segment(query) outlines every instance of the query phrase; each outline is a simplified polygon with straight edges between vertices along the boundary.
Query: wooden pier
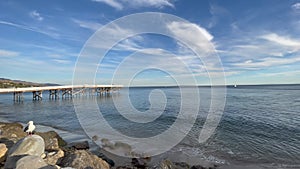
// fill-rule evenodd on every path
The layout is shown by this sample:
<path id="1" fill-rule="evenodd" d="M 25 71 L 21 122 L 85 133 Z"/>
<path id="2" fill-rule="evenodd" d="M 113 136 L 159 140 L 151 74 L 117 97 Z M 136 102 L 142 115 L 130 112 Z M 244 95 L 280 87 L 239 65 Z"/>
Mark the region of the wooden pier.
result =
<path id="1" fill-rule="evenodd" d="M 13 93 L 13 100 L 16 101 L 22 101 L 24 98 L 23 94 L 25 93 L 32 92 L 33 96 L 33 100 L 42 100 L 43 98 L 43 91 L 49 91 L 49 99 L 53 99 L 66 98 L 71 98 L 75 96 L 86 95 L 105 95 L 111 93 L 111 92 L 120 90 L 123 86 L 121 85 L 69 85 L 65 86 L 51 86 L 37 87 L 15 88 L 1 88 L 0 90 L 0 94 L 9 93 Z"/>

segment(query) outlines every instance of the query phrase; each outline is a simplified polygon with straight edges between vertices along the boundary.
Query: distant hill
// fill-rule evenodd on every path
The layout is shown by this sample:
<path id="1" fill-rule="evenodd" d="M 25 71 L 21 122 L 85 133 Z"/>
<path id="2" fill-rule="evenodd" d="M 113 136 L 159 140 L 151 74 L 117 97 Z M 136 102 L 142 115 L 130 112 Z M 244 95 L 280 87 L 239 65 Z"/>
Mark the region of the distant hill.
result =
<path id="1" fill-rule="evenodd" d="M 46 83 L 38 83 L 30 82 L 19 80 L 13 80 L 5 78 L 0 78 L 0 88 L 9 88 L 18 87 L 16 88 L 25 87 L 34 87 L 51 86 L 58 85 L 60 84 Z"/>

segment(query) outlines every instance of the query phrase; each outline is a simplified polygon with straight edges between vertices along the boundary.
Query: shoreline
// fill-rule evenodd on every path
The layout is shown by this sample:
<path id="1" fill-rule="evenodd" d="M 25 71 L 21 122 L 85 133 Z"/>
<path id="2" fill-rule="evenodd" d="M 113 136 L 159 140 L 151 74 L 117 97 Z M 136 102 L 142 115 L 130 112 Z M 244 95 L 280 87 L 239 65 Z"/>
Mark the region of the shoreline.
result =
<path id="1" fill-rule="evenodd" d="M 49 140 L 53 140 L 53 136 L 60 138 L 65 142 L 64 146 L 60 145 L 55 151 L 62 150 L 66 156 L 66 154 L 78 153 L 78 151 L 85 151 L 85 153 L 91 153 L 91 155 L 95 155 L 101 159 L 105 161 L 109 161 L 109 168 L 120 168 L 118 169 L 127 168 L 163 168 L 170 169 L 174 168 L 185 169 L 195 169 L 199 168 L 204 169 L 265 169 L 277 168 L 279 169 L 297 168 L 297 165 L 293 166 L 269 164 L 256 164 L 239 161 L 231 162 L 233 161 L 227 161 L 223 163 L 218 163 L 199 158 L 194 157 L 194 162 L 187 156 L 183 157 L 182 155 L 174 153 L 168 153 L 152 157 L 144 158 L 140 158 L 134 157 L 130 158 L 118 156 L 106 151 L 98 146 L 90 140 L 88 141 L 79 134 L 78 133 L 78 137 L 68 138 L 66 142 L 64 138 L 68 135 L 68 132 L 61 134 L 62 131 L 58 129 L 55 129 L 49 126 L 40 127 L 38 124 L 37 135 L 42 135 L 46 133 L 52 133 L 52 136 L 44 139 L 46 144 Z M 3 140 L 8 140 L 13 141 L 13 144 L 22 139 L 28 136 L 22 130 L 24 125 L 20 123 L 10 122 L 0 122 L 0 144 L 5 143 Z M 8 150 L 4 156 L 7 157 L 7 153 L 11 150 L 9 149 L 14 145 L 6 145 Z M 45 154 L 53 153 L 54 151 L 45 148 Z M 2 159 L 0 169 L 4 168 L 5 160 Z M 54 164 L 58 166 L 62 163 L 58 161 L 58 162 Z"/>
<path id="2" fill-rule="evenodd" d="M 39 130 L 32 136 L 27 136 L 23 131 L 24 126 L 20 123 L 6 122 L 0 122 L 0 144 L 5 145 L 6 149 L 5 153 L 0 156 L 1 160 L 0 168 L 6 168 L 8 162 L 11 157 L 11 150 L 15 148 L 12 148 L 17 145 L 21 142 L 27 139 L 30 139 L 34 137 L 42 137 L 45 143 L 44 153 L 40 155 L 42 156 L 45 162 L 50 155 L 51 154 L 58 154 L 58 152 L 65 154 L 56 159 L 56 163 L 46 163 L 51 167 L 57 168 L 70 167 L 74 167 L 71 160 L 65 157 L 78 155 L 78 153 L 88 154 L 90 156 L 100 161 L 105 161 L 109 166 L 109 168 L 117 168 L 119 169 L 126 168 L 183 168 L 187 169 L 191 168 L 195 169 L 199 168 L 206 169 L 216 169 L 219 167 L 215 164 L 211 164 L 207 163 L 202 165 L 191 165 L 185 162 L 179 161 L 172 161 L 168 158 L 158 159 L 158 164 L 154 159 L 160 157 L 155 157 L 139 158 L 135 157 L 129 158 L 122 157 L 109 153 L 105 150 L 101 148 L 96 150 L 92 150 L 90 143 L 86 141 L 66 142 L 61 137 L 57 132 L 53 131 L 47 131 L 39 132 Z M 80 161 L 83 163 L 86 161 Z M 71 166 L 66 166 L 68 164 Z"/>

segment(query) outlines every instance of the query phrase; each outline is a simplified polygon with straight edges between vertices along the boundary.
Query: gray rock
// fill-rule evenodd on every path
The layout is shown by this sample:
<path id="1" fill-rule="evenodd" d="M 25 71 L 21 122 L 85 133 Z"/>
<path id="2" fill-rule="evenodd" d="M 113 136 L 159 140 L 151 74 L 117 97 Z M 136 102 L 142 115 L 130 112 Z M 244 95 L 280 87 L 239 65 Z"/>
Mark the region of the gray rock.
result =
<path id="1" fill-rule="evenodd" d="M 16 163 L 22 158 L 28 155 L 32 156 L 36 156 L 40 157 L 44 152 L 45 145 L 44 142 L 43 138 L 37 135 L 31 135 L 33 136 L 28 136 L 20 140 L 14 145 L 12 147 L 9 151 L 8 156 L 8 157 L 6 160 L 4 168 L 14 168 L 16 167 Z"/>
<path id="2" fill-rule="evenodd" d="M 36 132 L 36 135 L 40 135 L 45 141 L 45 150 L 50 150 L 48 151 L 57 150 L 62 147 L 68 144 L 54 131 L 49 131 L 47 132 Z"/>
<path id="3" fill-rule="evenodd" d="M 184 162 L 174 162 L 173 164 L 175 165 L 176 169 L 190 169 L 190 168 L 189 164 L 188 164 Z"/>
<path id="4" fill-rule="evenodd" d="M 62 150 L 58 150 L 58 151 L 49 152 L 44 160 L 45 162 L 51 165 L 55 165 L 58 161 L 60 158 L 64 157 L 64 152 Z"/>
<path id="5" fill-rule="evenodd" d="M 16 164 L 16 169 L 39 169 L 47 166 L 49 165 L 45 162 L 44 161 L 41 157 L 37 156 L 33 156 L 29 155 L 30 156 L 26 156 L 18 160 Z"/>
<path id="6" fill-rule="evenodd" d="M 10 156 L 21 155 L 27 155 L 40 156 L 44 153 L 45 145 L 43 138 L 37 135 L 33 135 L 31 136 L 27 136 L 24 138 L 18 141 L 10 150 L 8 155 Z"/>
<path id="7" fill-rule="evenodd" d="M 58 165 L 59 165 L 62 167 L 72 167 L 78 169 L 109 169 L 109 164 L 100 158 L 86 150 L 76 150 L 72 152 L 67 152 L 63 158 Z"/>
<path id="8" fill-rule="evenodd" d="M 171 161 L 167 160 L 164 160 L 160 162 L 159 169 L 174 169 L 175 167 L 173 163 Z"/>

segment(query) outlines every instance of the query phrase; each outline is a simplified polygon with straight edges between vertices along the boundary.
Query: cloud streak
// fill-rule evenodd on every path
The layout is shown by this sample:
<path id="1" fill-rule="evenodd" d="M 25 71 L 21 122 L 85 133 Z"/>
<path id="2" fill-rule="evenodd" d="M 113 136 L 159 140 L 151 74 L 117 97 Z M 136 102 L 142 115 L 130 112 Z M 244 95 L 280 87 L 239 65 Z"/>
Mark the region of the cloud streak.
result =
<path id="1" fill-rule="evenodd" d="M 174 5 L 169 1 L 171 0 L 93 0 L 91 1 L 104 3 L 118 10 L 122 10 L 125 8 L 129 7 L 133 8 L 148 7 L 162 8 L 166 7 L 170 7 L 174 8 Z"/>
<path id="2" fill-rule="evenodd" d="M 24 25 L 18 24 L 12 22 L 8 22 L 6 21 L 0 20 L 0 24 L 5 25 L 11 26 L 17 28 L 33 32 L 43 34 L 52 38 L 58 39 L 60 37 L 59 34 L 52 32 L 43 31 L 37 28 L 32 27 Z"/>
<path id="3" fill-rule="evenodd" d="M 12 57 L 19 56 L 19 52 L 12 51 L 0 49 L 0 57 Z"/>

